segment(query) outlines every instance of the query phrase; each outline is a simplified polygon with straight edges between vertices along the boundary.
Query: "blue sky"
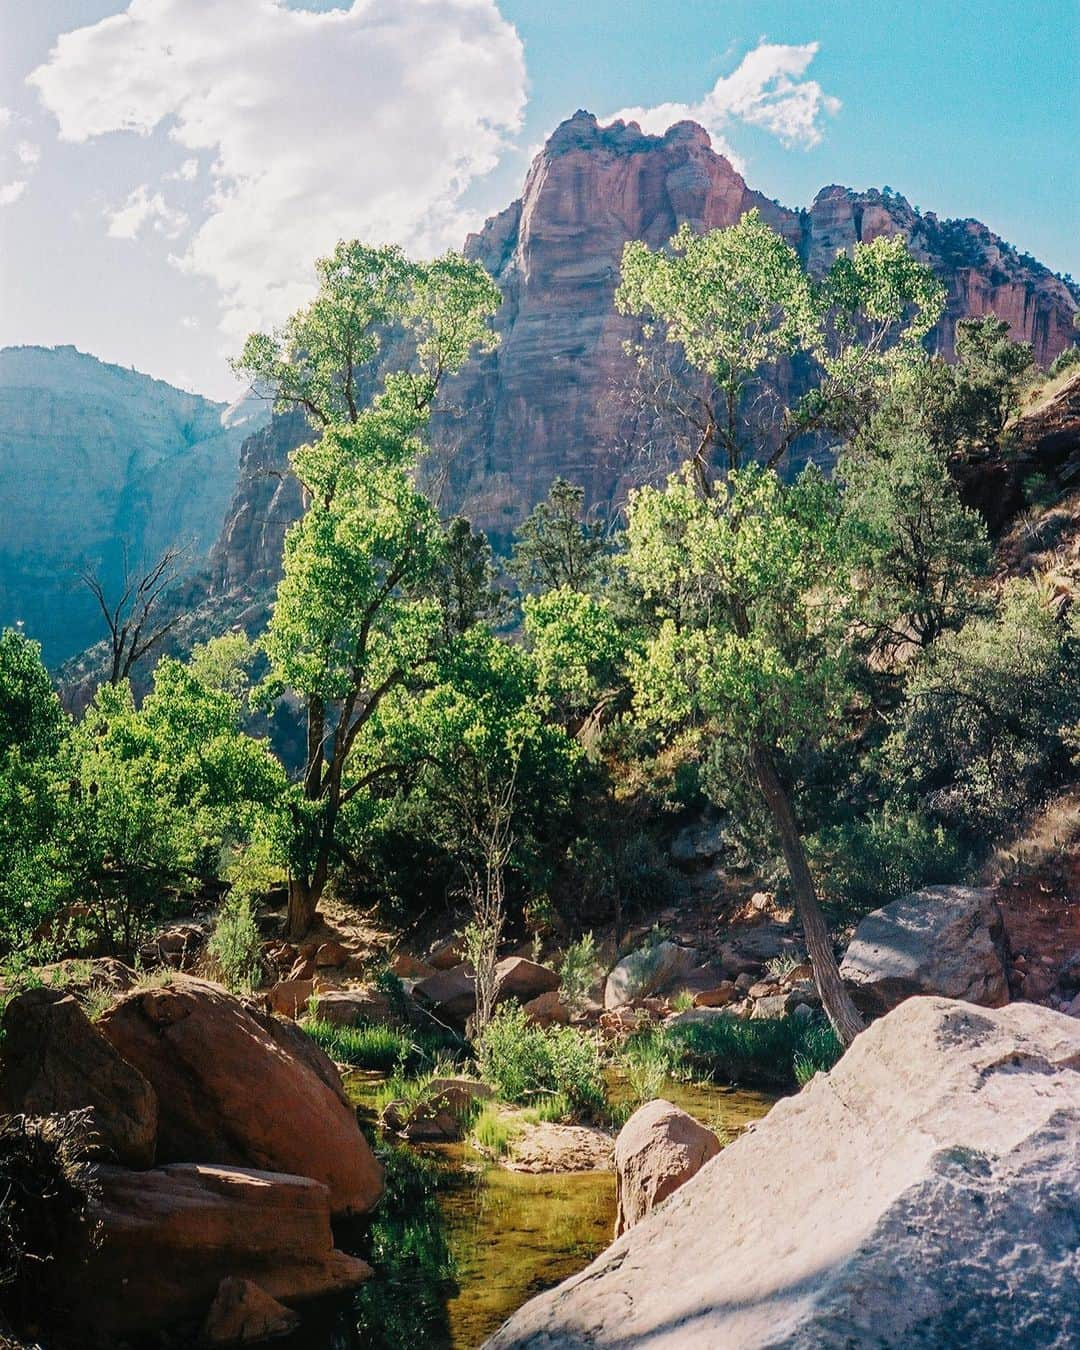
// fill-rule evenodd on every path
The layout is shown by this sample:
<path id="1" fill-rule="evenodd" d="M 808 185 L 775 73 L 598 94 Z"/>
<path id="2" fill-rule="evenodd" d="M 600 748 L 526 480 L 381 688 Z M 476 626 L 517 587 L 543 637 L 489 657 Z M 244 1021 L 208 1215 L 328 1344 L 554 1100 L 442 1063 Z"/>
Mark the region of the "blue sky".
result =
<path id="1" fill-rule="evenodd" d="M 796 0 L 360 0 L 350 9 L 312 0 L 16 0 L 0 17 L 0 343 L 67 343 L 219 397 L 234 391 L 224 360 L 248 327 L 280 319 L 309 293 L 311 259 L 343 234 L 399 240 L 418 253 L 460 243 L 465 231 L 517 195 L 531 154 L 553 126 L 580 106 L 602 115 L 639 108 L 651 129 L 662 129 L 668 103 L 697 109 L 753 186 L 793 206 L 807 204 L 826 183 L 893 187 L 925 209 L 977 218 L 1054 269 L 1080 275 L 1080 104 L 1077 92 L 1080 8 L 1075 1 L 908 4 Z"/>

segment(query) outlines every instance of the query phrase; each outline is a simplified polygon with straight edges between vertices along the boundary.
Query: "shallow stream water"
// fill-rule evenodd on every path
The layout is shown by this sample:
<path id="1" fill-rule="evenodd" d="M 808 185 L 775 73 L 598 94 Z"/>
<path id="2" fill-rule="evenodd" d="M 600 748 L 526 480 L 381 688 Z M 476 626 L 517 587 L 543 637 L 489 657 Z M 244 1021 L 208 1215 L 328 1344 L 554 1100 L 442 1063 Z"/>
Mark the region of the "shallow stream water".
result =
<path id="1" fill-rule="evenodd" d="M 612 1241 L 615 1215 L 615 1177 L 611 1172 L 536 1174 L 513 1172 L 488 1161 L 468 1144 L 417 1147 L 395 1146 L 387 1152 L 388 1190 L 362 1251 L 377 1272 L 352 1303 L 338 1306 L 319 1328 L 309 1319 L 297 1346 L 337 1350 L 474 1350 L 526 1300 L 583 1269 Z M 668 1081 L 661 1094 L 729 1140 L 766 1113 L 776 1098 L 766 1093 Z M 360 1073 L 346 1083 L 364 1117 L 381 1080 Z M 616 1078 L 609 1084 L 613 1101 L 623 1096 L 623 1085 Z"/>

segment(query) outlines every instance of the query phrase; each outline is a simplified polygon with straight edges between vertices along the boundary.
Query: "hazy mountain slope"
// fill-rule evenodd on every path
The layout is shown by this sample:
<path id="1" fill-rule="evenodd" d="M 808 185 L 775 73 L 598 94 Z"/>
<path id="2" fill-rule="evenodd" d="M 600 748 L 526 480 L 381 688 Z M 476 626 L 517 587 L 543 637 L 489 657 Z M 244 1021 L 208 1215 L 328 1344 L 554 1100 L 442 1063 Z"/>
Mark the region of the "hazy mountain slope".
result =
<path id="1" fill-rule="evenodd" d="M 198 566 L 216 538 L 235 487 L 240 444 L 266 413 L 246 407 L 231 417 L 226 406 L 63 346 L 0 348 L 0 628 L 22 620 L 25 631 L 42 642 L 47 663 L 56 664 L 103 635 L 94 600 L 75 580 L 74 571 L 84 562 L 99 569 L 109 587 L 119 581 L 125 545 L 133 564 L 156 557 L 170 542 L 190 545 L 190 565 Z"/>

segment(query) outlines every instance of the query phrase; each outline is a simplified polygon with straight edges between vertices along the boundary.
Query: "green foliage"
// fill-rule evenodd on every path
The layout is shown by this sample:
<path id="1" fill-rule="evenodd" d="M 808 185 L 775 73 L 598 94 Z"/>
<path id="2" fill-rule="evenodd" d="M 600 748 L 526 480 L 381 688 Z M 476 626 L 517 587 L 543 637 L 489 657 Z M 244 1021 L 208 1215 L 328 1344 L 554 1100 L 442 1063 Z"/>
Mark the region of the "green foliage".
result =
<path id="1" fill-rule="evenodd" d="M 387 1072 L 394 1070 L 397 1077 L 393 1091 L 400 1095 L 405 1078 L 419 1082 L 431 1078 L 434 1064 L 446 1058 L 461 1055 L 464 1047 L 460 1037 L 453 1033 L 433 1030 L 429 1032 L 407 1031 L 380 1023 L 357 1027 L 342 1027 L 310 1016 L 302 1022 L 303 1029 L 335 1062 L 358 1068 Z M 423 1080 L 415 1079 L 418 1073 L 423 1073 Z"/>
<path id="2" fill-rule="evenodd" d="M 479 1147 L 495 1157 L 503 1157 L 509 1152 L 510 1146 L 517 1132 L 514 1121 L 507 1116 L 504 1110 L 498 1103 L 489 1101 L 484 1103 L 472 1124 L 471 1133 L 472 1138 Z"/>
<path id="3" fill-rule="evenodd" d="M 479 622 L 496 630 L 512 620 L 512 605 L 507 592 L 497 585 L 491 545 L 484 531 L 474 528 L 463 517 L 455 517 L 446 524 L 443 549 L 433 568 L 432 589 L 441 609 L 445 640 L 462 635 Z"/>
<path id="4" fill-rule="evenodd" d="M 907 809 L 894 801 L 886 801 L 882 808 L 865 817 L 828 823 L 807 843 L 821 882 L 823 896 L 837 917 L 855 918 L 906 893 L 926 885 L 943 884 L 959 879 L 968 859 L 958 840 L 939 823 L 931 821 L 918 809 Z"/>
<path id="5" fill-rule="evenodd" d="M 808 276 L 796 252 L 753 210 L 731 228 L 700 235 L 684 224 L 665 249 L 654 252 L 638 240 L 625 245 L 616 308 L 661 323 L 666 341 L 678 345 L 691 367 L 707 376 L 713 392 L 698 420 L 700 447 L 693 459 L 700 480 L 710 474 L 709 454 L 719 448 L 729 470 L 738 468 L 750 454 L 776 462 L 799 435 L 856 425 L 879 384 L 908 359 L 939 316 L 945 293 L 927 268 L 912 259 L 901 236 L 857 245 L 852 256 L 841 254 L 821 282 Z M 775 373 L 780 361 L 808 357 L 815 375 L 805 396 L 792 409 L 780 406 Z"/>
<path id="6" fill-rule="evenodd" d="M 794 484 L 785 484 L 775 473 L 752 466 L 733 473 L 708 497 L 696 490 L 691 472 L 671 476 L 666 489 L 640 488 L 631 496 L 628 567 L 663 619 L 643 656 L 630 659 L 639 713 L 670 727 L 702 716 L 714 719 L 721 735 L 745 744 L 755 738 L 789 750 L 805 737 L 821 736 L 842 709 L 849 692 L 848 620 L 843 602 L 846 571 L 837 489 L 807 469 Z"/>
<path id="7" fill-rule="evenodd" d="M 1073 345 L 1063 350 L 1052 362 L 1047 373 L 1050 379 L 1054 379 L 1080 365 L 1080 345 Z"/>
<path id="8" fill-rule="evenodd" d="M 942 632 L 957 629 L 978 605 L 971 581 L 985 571 L 991 554 L 985 523 L 977 512 L 963 505 L 948 468 L 947 454 L 922 432 L 895 432 L 887 425 L 869 428 L 841 457 L 837 471 L 844 485 L 843 513 L 861 564 L 860 617 L 878 651 L 889 653 L 913 643 L 926 647 Z"/>
<path id="9" fill-rule="evenodd" d="M 565 724 L 577 721 L 594 709 L 603 696 L 611 697 L 621 681 L 621 667 L 627 643 L 610 603 L 563 585 L 536 595 L 526 596 L 523 602 L 524 627 L 535 665 L 540 693 L 549 700 L 556 719 Z"/>
<path id="10" fill-rule="evenodd" d="M 992 315 L 960 320 L 956 329 L 956 383 L 953 415 L 963 429 L 969 443 L 977 445 L 995 445 L 1000 439 L 1008 420 L 1018 408 L 1023 385 L 1034 369 L 1031 344 L 1012 341 L 1008 324 Z"/>
<path id="11" fill-rule="evenodd" d="M 584 489 L 557 477 L 552 484 L 547 499 L 536 506 L 516 533 L 513 554 L 506 568 L 523 589 L 544 591 L 561 588 L 588 592 L 602 582 L 606 574 L 606 548 L 602 523 L 584 512 Z"/>
<path id="12" fill-rule="evenodd" d="M 0 636 L 0 757 L 9 755 L 11 751 L 18 750 L 25 761 L 32 762 L 49 758 L 57 753 L 65 730 L 65 718 L 50 679 L 41 659 L 39 644 L 10 629 L 5 629 Z"/>
<path id="13" fill-rule="evenodd" d="M 451 253 L 430 263 L 411 263 L 397 247 L 371 249 L 353 241 L 318 263 L 320 293 L 277 334 L 251 336 L 237 367 L 275 390 L 280 405 L 302 407 L 321 432 L 319 440 L 294 452 L 293 469 L 306 491 L 309 507 L 286 535 L 283 574 L 264 647 L 271 666 L 265 692 L 272 697 L 291 689 L 306 705 L 307 753 L 304 773 L 281 819 L 278 841 L 290 872 L 290 931 L 297 937 L 307 930 L 332 867 L 365 827 L 380 783 L 402 775 L 405 767 L 377 727 L 379 709 L 387 694 L 427 684 L 448 621 L 436 597 L 446 579 L 445 538 L 433 505 L 414 488 L 413 471 L 440 383 L 476 350 L 490 350 L 496 340 L 487 323 L 499 302 L 499 290 L 480 266 Z M 377 363 L 385 335 L 396 329 L 408 336 L 409 366 L 384 372 Z M 468 550 L 457 560 L 469 572 Z M 465 616 L 450 617 L 451 628 Z"/>
<path id="14" fill-rule="evenodd" d="M 1060 613 L 1046 587 L 1037 582 L 1012 581 L 1004 588 L 997 615 L 970 620 L 959 632 L 945 635 L 926 652 L 912 676 L 885 751 L 887 772 L 898 789 L 923 803 L 932 816 L 949 827 L 990 838 L 1032 805 L 1067 767 L 1065 733 L 1080 703 L 1080 619 L 1072 612 Z"/>
<path id="15" fill-rule="evenodd" d="M 720 1015 L 705 1022 L 693 1022 L 669 1027 L 664 1033 L 680 1070 L 688 1076 L 780 1087 L 794 1086 L 798 1081 L 797 1063 L 813 1066 L 813 1071 L 829 1069 L 840 1056 L 841 1048 L 834 1032 L 826 1023 L 812 1019 L 804 1020 L 792 1017 L 754 1020 Z"/>
<path id="16" fill-rule="evenodd" d="M 602 1112 L 606 1097 L 598 1046 L 593 1038 L 572 1027 L 539 1028 L 531 1023 L 522 1009 L 516 1003 L 506 1003 L 498 1009 L 474 1049 L 483 1078 L 494 1087 L 504 1101 L 513 1103 L 529 1101 L 546 1094 L 558 1093 L 564 1096 L 575 1114 L 595 1116 Z"/>
<path id="17" fill-rule="evenodd" d="M 560 988 L 564 1000 L 571 1009 L 580 1010 L 584 1005 L 590 990 L 596 981 L 599 971 L 596 942 L 592 933 L 588 932 L 567 947 L 559 966 Z"/>
<path id="18" fill-rule="evenodd" d="M 242 893 L 228 896 L 221 907 L 208 943 L 208 953 L 220 981 L 233 992 L 250 994 L 260 985 L 263 976 L 262 939 L 256 924 L 251 897 Z"/>

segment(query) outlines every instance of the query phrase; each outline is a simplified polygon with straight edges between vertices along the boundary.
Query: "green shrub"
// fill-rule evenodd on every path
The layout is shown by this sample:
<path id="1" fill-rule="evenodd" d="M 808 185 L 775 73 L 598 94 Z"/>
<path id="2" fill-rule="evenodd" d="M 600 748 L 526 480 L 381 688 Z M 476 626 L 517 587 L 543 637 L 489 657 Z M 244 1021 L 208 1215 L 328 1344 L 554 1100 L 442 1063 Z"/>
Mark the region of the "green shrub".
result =
<path id="1" fill-rule="evenodd" d="M 921 811 L 889 806 L 862 820 L 845 821 L 826 826 L 807 843 L 816 870 L 820 878 L 823 896 L 834 916 L 846 918 L 859 916 L 903 894 L 927 885 L 954 882 L 963 873 L 968 856 L 954 835 L 942 825 L 929 821 Z"/>
<path id="2" fill-rule="evenodd" d="M 1048 377 L 1054 378 L 1071 369 L 1080 365 L 1080 345 L 1074 345 L 1065 349 L 1054 359 L 1048 370 Z"/>
<path id="3" fill-rule="evenodd" d="M 565 1096 L 574 1114 L 592 1116 L 600 1114 L 604 1108 L 606 1095 L 597 1040 L 571 1027 L 540 1028 L 532 1024 L 517 1003 L 508 1003 L 499 1008 L 475 1046 L 481 1076 L 508 1102 L 527 1102 L 556 1093 Z"/>
<path id="4" fill-rule="evenodd" d="M 262 940 L 256 923 L 251 898 L 247 893 L 228 896 L 221 908 L 208 944 L 208 955 L 221 982 L 232 991 L 238 993 L 250 993 L 259 986 L 263 977 Z"/>
<path id="5" fill-rule="evenodd" d="M 508 1153 L 511 1143 L 517 1132 L 513 1121 L 507 1118 L 497 1103 L 489 1102 L 483 1104 L 472 1125 L 472 1137 L 481 1148 L 498 1157 L 504 1156 Z"/>
<path id="6" fill-rule="evenodd" d="M 830 1026 L 821 1019 L 802 1020 L 794 1017 L 753 1020 L 720 1015 L 705 1021 L 671 1026 L 662 1031 L 673 1072 L 695 1077 L 786 1088 L 800 1084 L 800 1071 L 806 1078 L 819 1070 L 828 1070 L 840 1056 L 841 1046 Z"/>
<path id="7" fill-rule="evenodd" d="M 564 1000 L 571 1009 L 579 1010 L 584 1004 L 598 973 L 597 948 L 593 934 L 589 932 L 568 946 L 559 967 L 560 987 Z"/>

